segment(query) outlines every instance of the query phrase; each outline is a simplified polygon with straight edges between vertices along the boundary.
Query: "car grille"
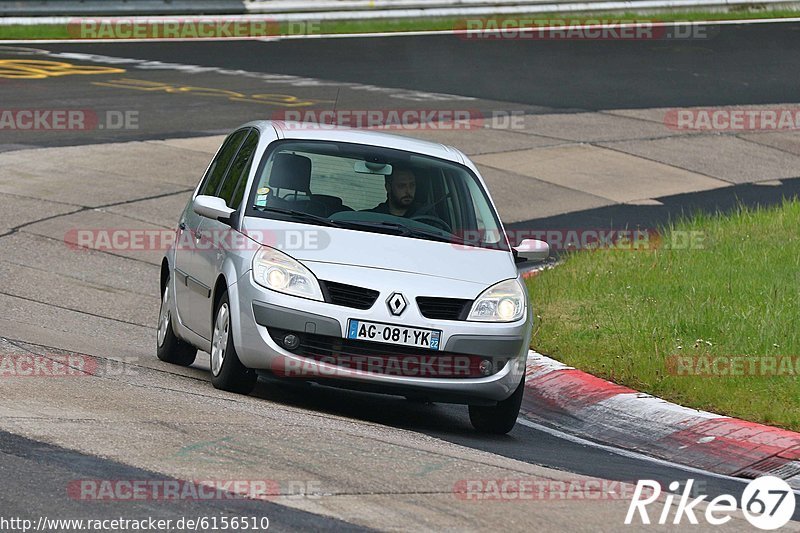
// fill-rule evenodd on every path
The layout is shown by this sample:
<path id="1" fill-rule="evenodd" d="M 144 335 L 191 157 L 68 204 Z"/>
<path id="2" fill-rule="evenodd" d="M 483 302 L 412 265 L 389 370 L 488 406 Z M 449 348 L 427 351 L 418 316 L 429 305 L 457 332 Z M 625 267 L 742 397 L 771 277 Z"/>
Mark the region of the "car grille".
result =
<path id="1" fill-rule="evenodd" d="M 326 301 L 333 304 L 352 308 L 365 310 L 371 308 L 379 295 L 379 291 L 369 289 L 350 285 L 327 281 L 320 280 L 323 292 L 326 297 Z"/>
<path id="2" fill-rule="evenodd" d="M 449 298 L 427 297 L 417 297 L 416 301 L 422 315 L 427 318 L 431 319 L 454 320 L 465 320 L 472 304 L 473 300 Z"/>
<path id="3" fill-rule="evenodd" d="M 426 377 L 444 379 L 459 379 L 485 377 L 480 371 L 479 366 L 484 357 L 472 355 L 349 339 L 268 328 L 269 334 L 279 345 L 283 346 L 283 339 L 287 333 L 295 333 L 300 339 L 300 345 L 290 352 L 302 357 L 348 369 L 378 374 L 411 377 Z M 298 369 L 286 368 L 285 373 Z M 336 377 L 323 374 L 322 377 Z"/>

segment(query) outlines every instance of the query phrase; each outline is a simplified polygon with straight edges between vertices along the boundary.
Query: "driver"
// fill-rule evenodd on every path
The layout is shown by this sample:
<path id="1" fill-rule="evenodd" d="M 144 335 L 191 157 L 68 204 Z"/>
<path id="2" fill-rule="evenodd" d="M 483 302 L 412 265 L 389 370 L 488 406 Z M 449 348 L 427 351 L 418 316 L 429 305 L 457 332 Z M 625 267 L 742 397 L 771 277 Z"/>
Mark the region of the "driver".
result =
<path id="1" fill-rule="evenodd" d="M 400 217 L 409 217 L 413 216 L 416 210 L 414 204 L 416 189 L 416 177 L 413 171 L 407 167 L 398 167 L 396 164 L 393 168 L 392 174 L 385 177 L 385 186 L 388 200 L 367 211 L 379 213 L 389 214 Z"/>

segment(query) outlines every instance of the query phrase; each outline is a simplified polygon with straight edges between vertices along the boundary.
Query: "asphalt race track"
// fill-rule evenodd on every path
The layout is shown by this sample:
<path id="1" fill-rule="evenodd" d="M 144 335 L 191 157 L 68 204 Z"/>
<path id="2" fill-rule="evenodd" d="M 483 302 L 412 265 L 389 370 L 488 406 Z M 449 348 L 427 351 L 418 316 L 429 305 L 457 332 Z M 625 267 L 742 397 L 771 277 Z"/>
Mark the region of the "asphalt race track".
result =
<path id="1" fill-rule="evenodd" d="M 707 30 L 707 38 L 687 40 L 575 41 L 469 41 L 454 35 L 261 41 L 201 42 L 74 43 L 55 45 L 6 45 L 1 50 L 36 49 L 54 52 L 87 54 L 309 78 L 304 82 L 274 78 L 267 83 L 284 91 L 291 86 L 292 96 L 313 99 L 312 109 L 329 109 L 334 106 L 371 109 L 438 101 L 436 108 L 474 109 L 523 111 L 527 113 L 586 111 L 687 106 L 709 106 L 782 103 L 795 102 L 800 75 L 800 23 L 716 26 Z M 116 95 L 108 87 L 88 86 L 80 76 L 60 78 L 57 97 L 62 103 L 139 110 L 147 135 L 169 137 L 213 131 L 224 131 L 255 115 L 267 119 L 276 109 L 210 98 L 179 101 L 151 89 L 145 99 L 140 92 L 118 83 Z M 197 87 L 214 80 L 213 88 L 226 89 L 226 77 L 210 72 L 187 76 L 170 68 L 148 67 L 134 71 L 148 80 L 157 72 L 164 83 L 183 81 Z M 24 85 L 28 104 L 52 100 L 54 88 L 47 84 Z M 8 79 L 0 83 L 5 102 L 22 86 L 20 80 Z M 449 98 L 443 102 L 432 98 L 412 98 L 418 92 L 465 96 L 471 99 Z M 236 90 L 245 93 L 247 88 L 263 88 L 263 82 L 247 83 L 248 77 L 238 76 Z M 49 145 L 77 140 L 63 136 L 43 141 Z M 402 89 L 381 91 L 362 89 L 366 86 Z M 100 134 L 81 142 L 113 138 Z M 124 132 L 115 132 L 114 140 L 125 139 Z M 28 57 L 46 59 L 32 52 Z M 113 65 L 100 59 L 95 64 Z"/>
<path id="2" fill-rule="evenodd" d="M 129 224 L 171 221 L 211 155 L 189 147 L 175 162 L 193 170 L 174 179 L 169 163 L 155 169 L 141 159 L 142 172 L 164 172 L 165 187 L 97 201 L 83 175 L 76 188 L 85 187 L 86 201 L 73 200 L 62 182 L 48 202 L 3 185 L 0 196 L 10 219 L 1 224 L 0 346 L 4 353 L 58 354 L 66 351 L 122 361 L 131 374 L 85 380 L 84 385 L 36 383 L 38 397 L 26 399 L 24 386 L 5 387 L 11 397 L 0 406 L 0 508 L 12 515 L 64 517 L 266 515 L 277 530 L 406 529 L 440 529 L 451 520 L 455 530 L 502 524 L 511 530 L 573 523 L 578 531 L 617 530 L 620 510 L 607 504 L 519 506 L 499 501 L 451 508 L 453 479 L 535 475 L 588 476 L 624 481 L 654 479 L 666 484 L 693 478 L 710 497 L 726 493 L 739 497 L 746 481 L 708 474 L 576 441 L 530 423 L 519 423 L 507 437 L 484 437 L 472 431 L 465 407 L 416 403 L 403 399 L 262 380 L 251 398 L 240 398 L 212 389 L 205 356 L 189 370 L 159 363 L 154 354 L 156 312 L 158 308 L 157 268 L 150 260 L 110 253 L 69 254 L 50 230 L 27 230 L 61 224 L 59 217 L 122 213 L 128 203 L 143 210 L 126 212 Z M 0 156 L 48 154 L 63 147 L 221 135 L 249 119 L 279 117 L 293 109 L 471 109 L 482 113 L 571 114 L 609 110 L 701 106 L 782 104 L 797 102 L 800 77 L 800 23 L 721 26 L 709 29 L 708 39 L 616 42 L 466 41 L 453 35 L 265 41 L 142 43 L 87 43 L 0 45 L 0 100 L 9 109 L 84 109 L 96 114 L 103 126 L 77 131 L 0 131 Z M 272 501 L 152 502 L 82 502 L 68 496 L 62 487 L 74 479 L 196 479 L 203 476 L 251 476 L 255 472 L 281 479 L 320 479 L 323 501 L 292 498 L 283 492 Z M 579 215 L 600 220 L 651 216 L 646 207 L 588 205 Z M 216 438 L 244 449 L 230 462 L 220 461 L 217 453 L 173 453 Z M 43 74 L 2 75 L 8 61 L 50 61 Z M 797 192 L 798 184 L 787 179 L 777 190 L 754 187 L 753 202 L 774 202 L 778 193 Z M 683 199 L 702 206 L 723 201 L 717 192 L 697 192 Z M 90 296 L 99 285 L 120 287 L 93 309 Z M 115 127 L 102 118 L 133 116 L 137 127 Z M 508 221 L 522 224 L 539 216 L 523 212 Z M 59 161 L 47 162 L 57 182 Z M 552 215 L 550 224 L 562 224 L 567 215 Z M 41 407 L 52 397 L 54 414 Z M 78 67 L 106 68 L 89 74 Z M 157 145 L 169 157 L 170 143 Z M 69 277 L 69 291 L 57 286 Z M 190 74 L 187 67 L 210 67 Z M 73 405 L 71 393 L 84 399 Z"/>
<path id="3" fill-rule="evenodd" d="M 789 102 L 795 100 L 800 62 L 800 23 L 728 25 L 707 27 L 702 38 L 688 39 L 620 40 L 592 41 L 474 40 L 455 35 L 439 35 L 398 38 L 315 40 L 286 40 L 275 42 L 244 41 L 232 43 L 150 43 L 47 46 L 49 50 L 95 52 L 109 55 L 275 73 L 469 96 L 490 100 L 560 110 L 587 110 L 716 105 L 735 105 Z"/>

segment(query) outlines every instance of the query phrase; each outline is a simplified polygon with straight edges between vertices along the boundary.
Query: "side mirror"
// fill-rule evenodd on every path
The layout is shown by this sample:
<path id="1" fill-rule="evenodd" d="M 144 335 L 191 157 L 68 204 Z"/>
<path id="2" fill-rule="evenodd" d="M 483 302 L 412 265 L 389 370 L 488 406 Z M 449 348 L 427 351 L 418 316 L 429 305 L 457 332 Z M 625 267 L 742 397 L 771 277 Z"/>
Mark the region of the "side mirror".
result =
<path id="1" fill-rule="evenodd" d="M 541 262 L 546 260 L 549 256 L 549 244 L 543 241 L 532 239 L 524 239 L 518 246 L 514 248 L 516 250 L 518 257 L 524 260 L 534 262 Z"/>
<path id="2" fill-rule="evenodd" d="M 198 195 L 193 202 L 193 208 L 194 212 L 202 216 L 216 220 L 227 222 L 231 215 L 235 210 L 228 207 L 223 199 L 218 197 L 203 195 Z"/>

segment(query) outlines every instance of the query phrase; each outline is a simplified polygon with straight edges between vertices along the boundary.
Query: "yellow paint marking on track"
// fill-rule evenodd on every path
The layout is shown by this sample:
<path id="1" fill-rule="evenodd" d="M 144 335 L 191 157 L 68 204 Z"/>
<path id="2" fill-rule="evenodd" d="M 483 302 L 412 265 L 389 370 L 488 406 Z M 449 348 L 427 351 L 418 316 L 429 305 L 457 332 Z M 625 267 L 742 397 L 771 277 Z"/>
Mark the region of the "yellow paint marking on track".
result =
<path id="1" fill-rule="evenodd" d="M 45 60 L 21 59 L 0 59 L 0 78 L 13 79 L 42 79 L 72 75 L 118 74 L 126 72 L 125 69 L 110 67 L 77 65 L 70 63 Z"/>
<path id="2" fill-rule="evenodd" d="M 121 78 L 104 82 L 93 82 L 93 85 L 152 92 L 153 91 L 161 91 L 171 94 L 191 94 L 199 96 L 224 97 L 231 101 L 272 105 L 287 107 L 305 107 L 332 102 L 331 100 L 309 99 L 302 99 L 292 95 L 277 93 L 247 94 L 225 89 L 191 86 L 180 86 L 162 82 L 125 78 Z"/>

